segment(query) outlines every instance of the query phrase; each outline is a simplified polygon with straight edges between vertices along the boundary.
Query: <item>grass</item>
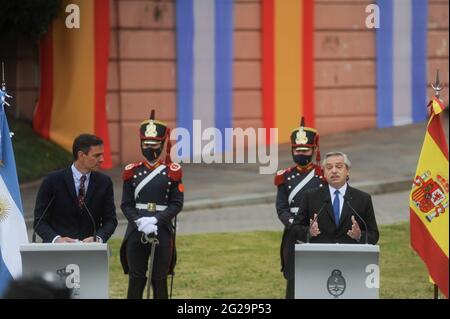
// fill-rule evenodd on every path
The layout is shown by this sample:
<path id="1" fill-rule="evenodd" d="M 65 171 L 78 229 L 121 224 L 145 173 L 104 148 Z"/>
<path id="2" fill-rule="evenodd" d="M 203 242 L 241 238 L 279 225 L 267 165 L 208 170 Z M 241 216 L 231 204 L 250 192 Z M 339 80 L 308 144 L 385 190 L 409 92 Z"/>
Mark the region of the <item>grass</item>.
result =
<path id="1" fill-rule="evenodd" d="M 173 297 L 179 299 L 204 298 L 243 298 L 262 298 L 277 299 L 284 298 L 285 288 L 285 281 L 280 271 L 279 252 L 279 246 L 282 232 L 264 231 L 255 232 L 199 234 L 181 236 L 177 237 L 178 257 L 173 292 Z M 380 269 L 381 273 L 380 292 L 380 298 L 433 298 L 433 287 L 428 281 L 427 273 L 424 264 L 409 246 L 409 223 L 401 223 L 381 227 L 380 256 Z M 122 271 L 118 258 L 120 242 L 118 238 L 110 241 L 112 252 L 110 262 L 110 294 L 112 298 L 125 298 L 128 278 Z"/>
<path id="2" fill-rule="evenodd" d="M 38 136 L 32 129 L 31 125 L 23 121 L 12 120 L 10 116 L 8 119 L 10 131 L 14 132 L 13 143 L 14 152 L 18 174 L 19 183 L 30 182 L 45 176 L 50 171 L 55 170 L 69 165 L 72 160 L 72 155 L 68 152 L 57 145 Z"/>

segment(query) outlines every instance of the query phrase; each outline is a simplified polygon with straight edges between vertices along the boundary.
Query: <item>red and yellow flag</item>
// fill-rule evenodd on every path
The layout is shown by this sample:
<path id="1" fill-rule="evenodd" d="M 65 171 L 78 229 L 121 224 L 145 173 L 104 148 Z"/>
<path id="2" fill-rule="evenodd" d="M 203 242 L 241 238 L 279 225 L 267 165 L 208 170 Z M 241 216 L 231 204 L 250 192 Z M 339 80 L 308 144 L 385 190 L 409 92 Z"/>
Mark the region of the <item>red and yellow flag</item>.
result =
<path id="1" fill-rule="evenodd" d="M 109 49 L 109 0 L 64 0 L 62 4 L 62 11 L 58 18 L 53 22 L 48 32 L 40 43 L 40 57 L 41 77 L 40 96 L 33 120 L 33 127 L 37 133 L 71 151 L 73 139 L 81 133 L 89 133 L 98 135 L 104 140 L 105 158 L 102 168 L 110 168 L 112 164 L 106 113 L 106 98 Z M 69 4 L 76 5 L 79 9 L 79 28 L 69 28 L 66 24 L 66 18 L 71 13 L 64 13 Z"/>
<path id="2" fill-rule="evenodd" d="M 431 278 L 437 285 L 443 294 L 448 298 L 449 293 L 449 185 L 448 148 L 439 115 L 444 108 L 439 100 L 435 99 L 431 102 L 431 116 L 427 126 L 427 130 L 418 163 L 415 177 L 410 196 L 410 227 L 411 245 L 425 263 Z"/>
<path id="3" fill-rule="evenodd" d="M 289 142 L 292 129 L 299 127 L 301 116 L 305 117 L 307 126 L 314 127 L 314 27 L 313 23 L 314 11 L 314 0 L 262 0 L 262 51 L 263 55 L 262 62 L 263 110 L 263 123 L 265 128 L 278 127 L 278 143 L 284 143 Z"/>

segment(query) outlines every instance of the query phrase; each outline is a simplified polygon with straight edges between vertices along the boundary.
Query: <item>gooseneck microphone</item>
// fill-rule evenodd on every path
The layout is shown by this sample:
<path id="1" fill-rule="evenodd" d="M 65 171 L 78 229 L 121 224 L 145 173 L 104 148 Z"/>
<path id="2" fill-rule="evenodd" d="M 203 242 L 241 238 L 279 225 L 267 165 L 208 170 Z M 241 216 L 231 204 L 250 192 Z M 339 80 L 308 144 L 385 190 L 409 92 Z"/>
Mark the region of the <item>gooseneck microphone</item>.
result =
<path id="1" fill-rule="evenodd" d="M 93 241 L 96 242 L 97 242 L 96 229 L 96 225 L 93 217 L 90 211 L 85 203 L 84 199 L 82 199 L 81 202 L 82 206 L 86 209 L 86 211 L 88 214 L 91 220 L 93 227 L 94 231 L 93 232 Z"/>
<path id="2" fill-rule="evenodd" d="M 35 243 L 36 241 L 36 232 L 37 228 L 42 220 L 45 216 L 47 212 L 54 200 L 56 196 L 54 195 L 53 195 L 43 212 L 41 216 L 36 224 L 33 228 L 32 241 L 32 243 Z"/>
<path id="3" fill-rule="evenodd" d="M 351 196 L 346 194 L 345 196 L 344 194 L 344 200 L 347 204 L 348 206 L 363 223 L 365 228 L 365 244 L 368 244 L 368 230 L 367 225 L 365 221 L 357 212 L 352 206 L 350 203 L 350 201 L 352 198 Z"/>
<path id="4" fill-rule="evenodd" d="M 318 212 L 316 216 L 313 220 L 311 224 L 309 225 L 307 235 L 307 243 L 311 242 L 310 241 L 310 235 L 311 227 L 318 219 L 318 218 L 324 209 L 326 205 L 330 202 L 330 199 L 325 199 L 324 203 L 323 203 Z"/>

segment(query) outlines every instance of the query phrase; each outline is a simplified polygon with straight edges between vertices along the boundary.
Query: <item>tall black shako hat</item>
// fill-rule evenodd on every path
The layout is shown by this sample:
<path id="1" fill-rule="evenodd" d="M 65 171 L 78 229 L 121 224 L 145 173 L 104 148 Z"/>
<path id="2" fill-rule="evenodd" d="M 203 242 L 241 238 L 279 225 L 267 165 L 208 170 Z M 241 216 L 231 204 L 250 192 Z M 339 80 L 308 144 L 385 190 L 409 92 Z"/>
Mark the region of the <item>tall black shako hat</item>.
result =
<path id="1" fill-rule="evenodd" d="M 171 163 L 170 152 L 171 147 L 170 136 L 170 130 L 164 122 L 159 121 L 155 120 L 155 110 L 151 110 L 150 118 L 140 123 L 140 138 L 143 143 L 153 145 L 161 144 L 161 148 L 164 148 L 164 143 L 167 138 L 168 141 L 166 152 L 166 156 L 165 163 Z"/>
<path id="2" fill-rule="evenodd" d="M 319 135 L 316 129 L 305 126 L 305 121 L 302 115 L 300 126 L 292 130 L 290 138 L 292 146 L 292 149 L 299 150 L 307 150 L 317 148 L 316 155 L 316 162 L 319 163 L 321 158 L 320 154 L 319 143 Z"/>

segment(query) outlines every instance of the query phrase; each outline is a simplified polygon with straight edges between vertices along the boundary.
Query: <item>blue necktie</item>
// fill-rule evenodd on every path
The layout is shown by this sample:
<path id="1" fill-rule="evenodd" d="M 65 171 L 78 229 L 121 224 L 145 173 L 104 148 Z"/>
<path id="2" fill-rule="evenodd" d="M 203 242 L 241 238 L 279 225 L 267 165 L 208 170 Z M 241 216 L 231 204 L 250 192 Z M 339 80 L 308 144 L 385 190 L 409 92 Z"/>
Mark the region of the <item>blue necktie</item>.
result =
<path id="1" fill-rule="evenodd" d="M 337 190 L 334 192 L 335 196 L 333 203 L 333 209 L 336 225 L 337 226 L 339 225 L 340 213 L 339 215 L 340 207 L 340 203 L 339 194 L 340 194 L 339 190 Z"/>

